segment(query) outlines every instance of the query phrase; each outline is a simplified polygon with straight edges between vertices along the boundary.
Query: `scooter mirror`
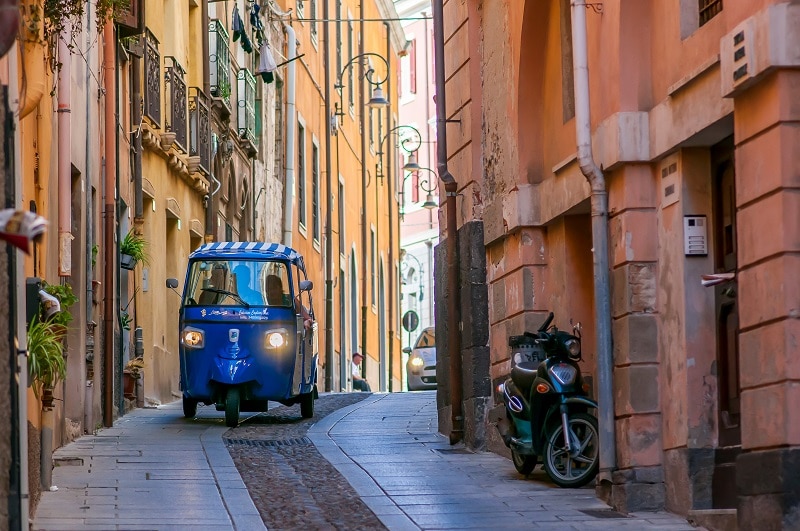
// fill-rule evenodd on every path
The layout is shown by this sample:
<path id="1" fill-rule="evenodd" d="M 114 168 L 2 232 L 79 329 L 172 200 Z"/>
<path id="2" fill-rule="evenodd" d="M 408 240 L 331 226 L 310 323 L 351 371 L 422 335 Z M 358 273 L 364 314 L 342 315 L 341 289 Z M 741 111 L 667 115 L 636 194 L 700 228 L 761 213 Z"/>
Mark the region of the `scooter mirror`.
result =
<path id="1" fill-rule="evenodd" d="M 174 278 L 168 278 L 166 281 L 166 287 L 172 289 L 174 289 L 178 287 L 178 280 Z"/>
<path id="2" fill-rule="evenodd" d="M 309 280 L 304 280 L 300 281 L 299 286 L 300 291 L 311 291 L 313 288 L 313 282 Z"/>

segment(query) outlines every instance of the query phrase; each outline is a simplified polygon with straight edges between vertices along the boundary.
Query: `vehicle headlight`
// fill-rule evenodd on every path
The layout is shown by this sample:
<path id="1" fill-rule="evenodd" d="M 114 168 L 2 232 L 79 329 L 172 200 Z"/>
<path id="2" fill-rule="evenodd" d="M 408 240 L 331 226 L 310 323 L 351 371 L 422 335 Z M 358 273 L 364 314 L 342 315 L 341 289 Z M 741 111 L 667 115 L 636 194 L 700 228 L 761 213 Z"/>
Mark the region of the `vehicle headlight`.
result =
<path id="1" fill-rule="evenodd" d="M 561 363 L 551 367 L 550 372 L 553 377 L 563 385 L 568 385 L 574 382 L 577 374 L 577 369 L 573 366 L 565 363 Z"/>
<path id="2" fill-rule="evenodd" d="M 266 333 L 265 341 L 265 345 L 267 349 L 276 349 L 280 348 L 284 346 L 288 343 L 288 333 L 286 329 L 280 328 L 282 329 L 273 330 Z"/>
<path id="3" fill-rule="evenodd" d="M 204 348 L 204 332 L 199 329 L 191 327 L 185 327 L 182 332 L 181 337 L 182 342 L 185 347 L 193 349 L 199 349 Z"/>
<path id="4" fill-rule="evenodd" d="M 419 368 L 423 366 L 424 365 L 424 361 L 422 358 L 418 357 L 415 357 L 411 358 L 410 363 L 412 367 Z"/>
<path id="5" fill-rule="evenodd" d="M 581 345 L 579 339 L 570 339 L 565 342 L 565 346 L 568 351 L 570 356 L 575 357 L 580 356 L 581 352 Z"/>

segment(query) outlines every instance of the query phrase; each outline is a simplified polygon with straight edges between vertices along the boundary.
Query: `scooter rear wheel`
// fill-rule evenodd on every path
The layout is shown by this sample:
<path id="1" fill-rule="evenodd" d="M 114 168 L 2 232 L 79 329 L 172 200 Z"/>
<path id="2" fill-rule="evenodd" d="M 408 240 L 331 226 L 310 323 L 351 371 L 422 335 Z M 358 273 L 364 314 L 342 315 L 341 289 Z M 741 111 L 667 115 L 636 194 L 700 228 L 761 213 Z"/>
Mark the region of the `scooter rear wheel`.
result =
<path id="1" fill-rule="evenodd" d="M 228 388 L 225 404 L 225 419 L 227 427 L 235 427 L 238 425 L 240 409 L 240 390 L 235 387 Z"/>
<path id="2" fill-rule="evenodd" d="M 312 418 L 314 414 L 314 404 L 315 400 L 314 395 L 314 391 L 301 395 L 300 399 L 301 415 L 304 418 Z"/>
<path id="3" fill-rule="evenodd" d="M 512 451 L 512 461 L 517 471 L 523 475 L 529 475 L 534 469 L 537 463 L 537 455 L 522 455 L 513 450 Z"/>

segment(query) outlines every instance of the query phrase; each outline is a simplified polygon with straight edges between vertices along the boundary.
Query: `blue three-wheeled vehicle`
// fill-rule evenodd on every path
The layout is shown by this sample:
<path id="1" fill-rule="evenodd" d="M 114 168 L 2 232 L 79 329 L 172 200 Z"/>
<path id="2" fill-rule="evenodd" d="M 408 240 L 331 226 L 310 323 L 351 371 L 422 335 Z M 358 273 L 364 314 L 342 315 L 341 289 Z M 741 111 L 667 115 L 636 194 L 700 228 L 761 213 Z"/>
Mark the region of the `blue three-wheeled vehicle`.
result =
<path id="1" fill-rule="evenodd" d="M 310 294 L 313 284 L 307 277 L 302 256 L 292 249 L 279 244 L 254 242 L 219 242 L 204 245 L 190 254 L 179 317 L 180 353 L 180 379 L 184 416 L 194 418 L 199 403 L 214 404 L 219 412 L 224 410 L 226 425 L 232 427 L 238 424 L 240 412 L 266 412 L 269 400 L 288 405 L 299 403 L 303 418 L 313 418 L 318 359 L 317 325 L 314 321 Z M 177 279 L 167 279 L 167 287 L 177 287 Z"/>

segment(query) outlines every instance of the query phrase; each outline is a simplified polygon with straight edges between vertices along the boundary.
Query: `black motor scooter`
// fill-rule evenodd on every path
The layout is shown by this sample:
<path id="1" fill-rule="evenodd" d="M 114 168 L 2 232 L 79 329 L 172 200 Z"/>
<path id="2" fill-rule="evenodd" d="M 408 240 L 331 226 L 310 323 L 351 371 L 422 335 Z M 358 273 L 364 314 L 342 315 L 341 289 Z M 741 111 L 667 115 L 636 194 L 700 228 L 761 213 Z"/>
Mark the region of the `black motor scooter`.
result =
<path id="1" fill-rule="evenodd" d="M 497 427 L 504 442 L 511 450 L 513 463 L 518 472 L 527 476 L 534 468 L 540 455 L 546 473 L 558 486 L 575 488 L 585 485 L 596 476 L 599 466 L 599 439 L 597 418 L 588 411 L 598 407 L 596 402 L 588 397 L 577 361 L 581 359 L 580 324 L 575 325 L 571 334 L 550 326 L 554 316 L 552 312 L 536 333 L 525 332 L 524 336 L 511 336 L 508 344 L 512 347 L 511 376 L 497 390 L 505 404 L 506 416 L 498 420 Z"/>

